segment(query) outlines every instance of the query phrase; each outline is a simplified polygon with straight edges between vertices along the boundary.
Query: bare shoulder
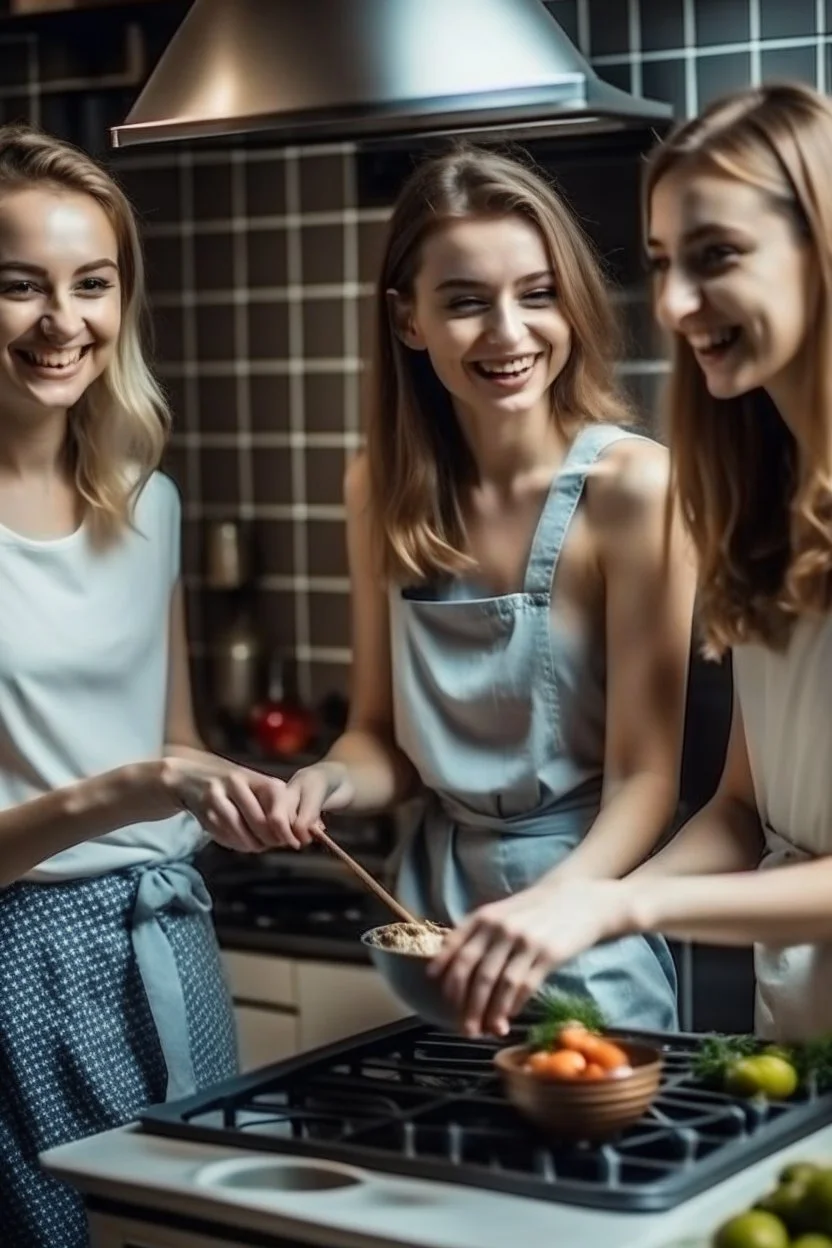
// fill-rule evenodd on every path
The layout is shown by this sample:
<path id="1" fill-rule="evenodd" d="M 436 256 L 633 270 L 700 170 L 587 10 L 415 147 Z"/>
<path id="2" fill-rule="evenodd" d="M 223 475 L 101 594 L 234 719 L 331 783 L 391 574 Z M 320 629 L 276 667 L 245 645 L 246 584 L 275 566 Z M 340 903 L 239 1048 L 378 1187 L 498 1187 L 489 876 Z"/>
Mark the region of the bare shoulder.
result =
<path id="1" fill-rule="evenodd" d="M 668 450 L 658 443 L 642 438 L 631 437 L 617 442 L 597 460 L 588 477 L 586 491 L 587 514 L 591 524 L 601 533 L 620 533 L 625 530 L 632 533 L 633 528 L 651 524 L 664 517 L 670 482 L 670 462 Z"/>

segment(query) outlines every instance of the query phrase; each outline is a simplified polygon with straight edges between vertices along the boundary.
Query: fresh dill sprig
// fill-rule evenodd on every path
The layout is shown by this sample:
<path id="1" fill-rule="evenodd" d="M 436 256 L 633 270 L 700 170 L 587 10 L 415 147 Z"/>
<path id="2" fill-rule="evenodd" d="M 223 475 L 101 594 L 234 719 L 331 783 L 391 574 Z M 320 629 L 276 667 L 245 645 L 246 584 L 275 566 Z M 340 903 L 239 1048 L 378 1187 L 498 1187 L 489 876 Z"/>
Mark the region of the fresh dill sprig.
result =
<path id="1" fill-rule="evenodd" d="M 754 1036 L 710 1035 L 703 1038 L 699 1050 L 693 1060 L 692 1068 L 693 1074 L 707 1083 L 722 1083 L 729 1069 L 734 1063 L 759 1051 L 759 1042 Z"/>
<path id="2" fill-rule="evenodd" d="M 528 1044 L 535 1049 L 550 1049 L 555 1047 L 560 1031 L 568 1022 L 577 1022 L 592 1031 L 599 1032 L 606 1030 L 607 1024 L 602 1011 L 592 999 L 575 994 L 564 994 L 546 990 L 535 999 L 534 1006 L 535 1012 L 541 1015 L 540 1019 L 529 1028 Z"/>

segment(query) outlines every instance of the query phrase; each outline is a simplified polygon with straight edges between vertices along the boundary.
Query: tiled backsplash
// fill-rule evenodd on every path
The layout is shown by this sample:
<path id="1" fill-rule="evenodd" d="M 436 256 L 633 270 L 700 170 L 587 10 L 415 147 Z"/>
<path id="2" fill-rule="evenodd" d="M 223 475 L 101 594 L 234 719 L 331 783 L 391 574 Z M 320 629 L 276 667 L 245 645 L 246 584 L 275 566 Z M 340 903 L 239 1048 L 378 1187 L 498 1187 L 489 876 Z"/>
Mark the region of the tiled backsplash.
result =
<path id="1" fill-rule="evenodd" d="M 303 148 L 176 146 L 109 156 L 144 220 L 160 372 L 173 402 L 176 429 L 167 465 L 181 485 L 185 503 L 184 549 L 196 678 L 203 708 L 211 705 L 203 660 L 225 623 L 226 601 L 202 586 L 202 541 L 206 519 L 236 517 L 250 523 L 259 566 L 256 615 L 268 647 L 296 657 L 301 691 L 315 702 L 332 689 L 346 691 L 349 657 L 349 606 L 341 492 L 345 460 L 360 442 L 361 381 L 372 278 L 388 208 L 360 195 L 356 156 L 349 145 Z M 766 76 L 798 76 L 823 88 L 832 83 L 832 41 L 827 33 L 827 0 L 547 0 L 553 14 L 606 78 L 627 89 L 673 101 L 679 115 L 693 112 L 719 91 Z M 0 41 L 0 95 L 4 118 L 26 117 L 103 151 L 107 124 L 122 117 L 144 71 L 164 44 L 183 5 L 155 3 L 130 21 L 97 11 L 93 39 L 72 39 L 66 22 L 84 20 L 78 16 L 4 29 Z M 651 420 L 664 366 L 640 279 L 621 294 L 630 326 L 631 354 L 621 365 L 646 418 Z M 616 203 L 602 177 L 582 208 L 589 229 L 603 237 L 605 219 L 633 213 L 633 203 Z M 620 187 L 620 199 L 631 198 L 630 186 Z"/>

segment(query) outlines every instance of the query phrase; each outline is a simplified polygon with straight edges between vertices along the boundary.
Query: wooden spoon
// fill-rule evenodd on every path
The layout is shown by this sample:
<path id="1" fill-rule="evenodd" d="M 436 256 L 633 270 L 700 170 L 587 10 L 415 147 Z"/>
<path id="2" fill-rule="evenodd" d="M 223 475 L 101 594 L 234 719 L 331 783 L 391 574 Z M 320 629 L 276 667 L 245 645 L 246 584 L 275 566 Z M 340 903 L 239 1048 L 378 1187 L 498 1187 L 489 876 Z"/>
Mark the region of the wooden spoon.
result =
<path id="1" fill-rule="evenodd" d="M 348 867 L 362 882 L 372 892 L 395 913 L 400 920 L 418 926 L 426 926 L 425 921 L 415 917 L 351 856 L 333 840 L 329 836 L 321 823 L 316 823 L 310 830 L 313 836 Z"/>

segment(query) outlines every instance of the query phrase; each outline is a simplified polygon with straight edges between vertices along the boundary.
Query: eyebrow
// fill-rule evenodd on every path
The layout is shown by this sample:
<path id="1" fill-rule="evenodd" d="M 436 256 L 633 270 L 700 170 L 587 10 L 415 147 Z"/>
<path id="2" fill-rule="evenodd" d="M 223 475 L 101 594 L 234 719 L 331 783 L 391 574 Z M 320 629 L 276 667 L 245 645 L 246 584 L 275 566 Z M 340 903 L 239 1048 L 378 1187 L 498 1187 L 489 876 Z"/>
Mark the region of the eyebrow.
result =
<path id="1" fill-rule="evenodd" d="M 459 277 L 453 277 L 445 280 L 437 285 L 436 290 L 441 291 L 464 288 L 469 289 L 473 288 L 486 289 L 489 284 L 478 280 Z M 541 280 L 547 280 L 554 281 L 555 276 L 552 270 L 547 269 L 526 275 L 516 280 L 515 285 L 520 285 L 530 282 Z"/>
<path id="2" fill-rule="evenodd" d="M 737 226 L 714 223 L 706 223 L 687 232 L 682 237 L 682 241 L 686 246 L 700 241 L 704 238 L 716 235 L 730 234 L 734 235 L 742 233 L 741 228 Z M 649 236 L 644 245 L 648 248 L 661 248 L 665 245 L 658 239 Z"/>
<path id="3" fill-rule="evenodd" d="M 10 260 L 0 262 L 0 271 L 10 270 L 16 272 L 22 272 L 42 277 L 47 275 L 47 270 L 42 267 L 23 261 Z M 75 272 L 75 276 L 105 268 L 111 268 L 118 273 L 118 264 L 110 258 L 102 258 L 80 266 Z"/>

